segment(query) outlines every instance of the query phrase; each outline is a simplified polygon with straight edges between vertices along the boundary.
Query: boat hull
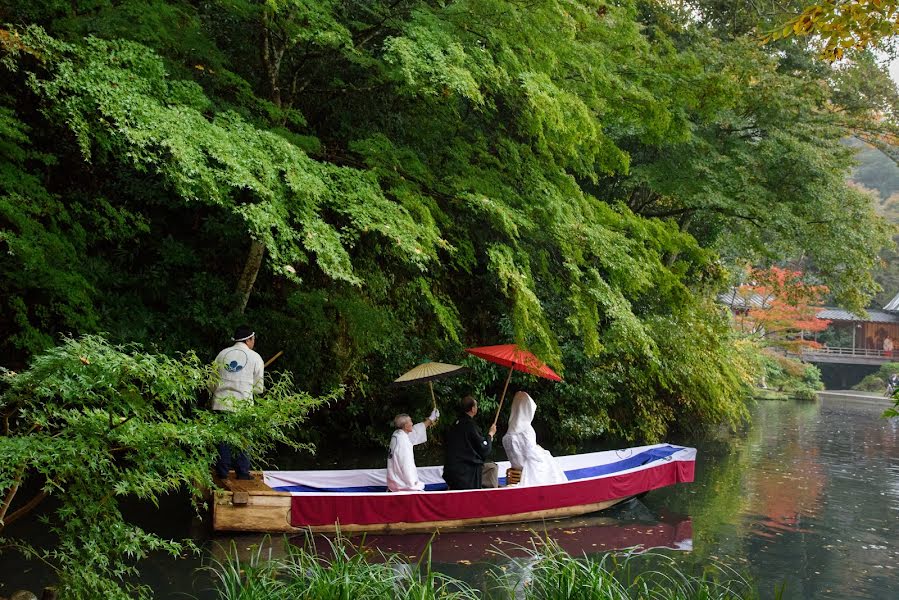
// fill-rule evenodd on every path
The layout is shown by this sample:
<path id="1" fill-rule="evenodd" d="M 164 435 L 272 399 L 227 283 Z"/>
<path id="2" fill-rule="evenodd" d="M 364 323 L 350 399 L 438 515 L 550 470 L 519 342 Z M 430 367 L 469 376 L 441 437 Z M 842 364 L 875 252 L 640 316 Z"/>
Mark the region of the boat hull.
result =
<path id="1" fill-rule="evenodd" d="M 606 509 L 634 496 L 665 486 L 693 480 L 695 449 L 676 446 L 659 445 L 626 450 L 558 458 L 570 480 L 564 483 L 538 486 L 510 486 L 490 489 L 398 492 L 394 493 L 358 491 L 359 487 L 350 487 L 353 491 L 316 490 L 311 484 L 317 479 L 330 482 L 341 472 L 297 472 L 292 474 L 298 485 L 285 487 L 299 491 L 277 491 L 260 484 L 243 491 L 236 484 L 232 489 L 216 492 L 213 501 L 213 528 L 218 531 L 275 532 L 293 533 L 298 531 L 361 533 L 417 533 L 503 523 L 542 521 L 578 516 Z M 288 472 L 265 473 L 265 480 L 270 483 L 288 477 Z M 346 471 L 345 478 L 350 481 L 363 473 Z"/>
<path id="2" fill-rule="evenodd" d="M 272 492 L 279 495 L 251 495 L 246 504 L 233 504 L 233 492 L 216 493 L 213 509 L 213 528 L 217 531 L 229 531 L 291 533 L 310 531 L 314 533 L 335 533 L 339 531 L 346 534 L 367 533 L 393 534 L 406 533 L 427 533 L 435 531 L 504 523 L 517 523 L 558 519 L 578 516 L 604 510 L 628 499 L 621 498 L 577 506 L 506 515 L 426 522 L 371 523 L 367 524 L 333 522 L 325 525 L 291 526 L 291 499 L 289 494 Z"/>

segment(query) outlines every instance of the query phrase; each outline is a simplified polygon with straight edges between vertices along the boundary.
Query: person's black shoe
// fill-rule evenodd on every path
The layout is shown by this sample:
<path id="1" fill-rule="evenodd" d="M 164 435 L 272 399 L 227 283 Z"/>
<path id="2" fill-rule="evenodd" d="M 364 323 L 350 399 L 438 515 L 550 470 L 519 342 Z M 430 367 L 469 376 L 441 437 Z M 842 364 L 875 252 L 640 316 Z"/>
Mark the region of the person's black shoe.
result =
<path id="1" fill-rule="evenodd" d="M 247 473 L 248 474 L 237 474 L 237 475 L 236 479 L 241 480 L 253 480 L 254 478 L 253 476 Z"/>

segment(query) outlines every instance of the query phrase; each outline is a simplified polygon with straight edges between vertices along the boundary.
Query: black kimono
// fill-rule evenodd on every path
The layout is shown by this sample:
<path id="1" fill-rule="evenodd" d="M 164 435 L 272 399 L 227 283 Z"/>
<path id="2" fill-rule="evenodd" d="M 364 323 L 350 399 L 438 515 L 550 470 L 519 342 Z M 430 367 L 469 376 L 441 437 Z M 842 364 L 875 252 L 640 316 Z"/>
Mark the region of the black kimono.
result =
<path id="1" fill-rule="evenodd" d="M 472 417 L 467 414 L 463 413 L 450 428 L 445 437 L 445 457 L 443 477 L 450 489 L 456 490 L 481 488 L 483 464 L 492 450 L 492 438 L 482 436 Z"/>

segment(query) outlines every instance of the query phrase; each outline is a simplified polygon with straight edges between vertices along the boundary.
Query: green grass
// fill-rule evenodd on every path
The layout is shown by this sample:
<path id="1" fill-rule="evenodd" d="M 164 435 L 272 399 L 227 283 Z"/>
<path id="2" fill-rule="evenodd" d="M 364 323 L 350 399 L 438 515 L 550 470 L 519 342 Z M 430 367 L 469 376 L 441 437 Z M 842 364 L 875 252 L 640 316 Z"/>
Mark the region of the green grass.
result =
<path id="1" fill-rule="evenodd" d="M 520 567 L 498 578 L 496 598 L 512 598 L 530 600 L 755 600 L 759 597 L 752 584 L 741 574 L 719 563 L 708 567 L 699 575 L 688 574 L 668 555 L 653 553 L 638 554 L 625 552 L 576 557 L 567 553 L 553 541 L 547 539 L 526 550 L 525 559 L 512 559 Z"/>
<path id="2" fill-rule="evenodd" d="M 617 553 L 577 557 L 568 554 L 551 540 L 543 540 L 529 548 L 519 548 L 525 556 L 513 558 L 502 553 L 497 556 L 514 567 L 492 570 L 492 584 L 483 592 L 432 569 L 429 550 L 417 564 L 410 564 L 398 556 L 378 554 L 374 560 L 339 536 L 324 549 L 316 548 L 311 534 L 302 546 L 287 544 L 284 557 L 274 558 L 266 555 L 261 546 L 253 550 L 249 558 L 241 561 L 234 546 L 224 562 L 214 561 L 209 568 L 213 572 L 219 597 L 223 600 L 366 600 L 370 599 L 425 600 L 511 599 L 536 600 L 757 600 L 759 596 L 750 582 L 738 572 L 720 564 L 710 565 L 698 575 L 687 573 L 669 555 Z M 780 598 L 784 590 L 777 590 L 774 598 Z"/>
<path id="3" fill-rule="evenodd" d="M 411 565 L 396 555 L 379 555 L 379 561 L 370 561 L 366 554 L 339 536 L 330 542 L 326 552 L 319 552 L 311 535 L 307 535 L 306 543 L 302 546 L 286 543 L 286 555 L 277 559 L 266 556 L 261 545 L 253 550 L 248 559 L 240 561 L 234 543 L 225 562 L 213 561 L 211 568 L 221 600 L 379 600 L 390 598 L 401 600 L 473 600 L 481 597 L 476 590 L 459 581 L 436 572 L 431 567 L 429 550 L 418 564 Z"/>
<path id="4" fill-rule="evenodd" d="M 755 388 L 752 392 L 753 397 L 758 400 L 787 400 L 791 397 L 787 393 L 771 389 Z"/>

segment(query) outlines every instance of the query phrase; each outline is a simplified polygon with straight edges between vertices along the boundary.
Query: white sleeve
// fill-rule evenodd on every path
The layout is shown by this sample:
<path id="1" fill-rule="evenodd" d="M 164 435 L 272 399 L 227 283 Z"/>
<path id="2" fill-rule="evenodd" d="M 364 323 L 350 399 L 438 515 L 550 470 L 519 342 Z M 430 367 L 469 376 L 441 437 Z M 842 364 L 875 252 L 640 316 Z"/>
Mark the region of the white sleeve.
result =
<path id="1" fill-rule="evenodd" d="M 413 446 L 423 443 L 427 440 L 426 425 L 422 422 L 414 425 L 412 431 L 408 433 L 408 435 L 410 442 Z"/>

